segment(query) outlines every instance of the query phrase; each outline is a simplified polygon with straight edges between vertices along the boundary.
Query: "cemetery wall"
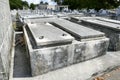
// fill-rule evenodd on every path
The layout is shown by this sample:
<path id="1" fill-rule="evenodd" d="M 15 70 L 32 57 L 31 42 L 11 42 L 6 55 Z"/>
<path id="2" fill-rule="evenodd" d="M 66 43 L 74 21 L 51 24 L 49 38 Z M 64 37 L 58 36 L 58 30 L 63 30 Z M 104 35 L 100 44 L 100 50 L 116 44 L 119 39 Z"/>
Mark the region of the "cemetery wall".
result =
<path id="1" fill-rule="evenodd" d="M 1 60 L 0 65 L 2 65 L 2 67 L 0 67 L 1 70 L 2 68 L 2 73 L 4 73 L 5 77 L 8 77 L 9 73 L 9 71 L 10 65 L 9 67 L 10 63 L 10 57 L 11 53 L 10 55 L 11 50 L 12 40 L 13 33 L 12 24 L 10 13 L 10 11 L 9 0 L 0 0 L 0 62 Z"/>

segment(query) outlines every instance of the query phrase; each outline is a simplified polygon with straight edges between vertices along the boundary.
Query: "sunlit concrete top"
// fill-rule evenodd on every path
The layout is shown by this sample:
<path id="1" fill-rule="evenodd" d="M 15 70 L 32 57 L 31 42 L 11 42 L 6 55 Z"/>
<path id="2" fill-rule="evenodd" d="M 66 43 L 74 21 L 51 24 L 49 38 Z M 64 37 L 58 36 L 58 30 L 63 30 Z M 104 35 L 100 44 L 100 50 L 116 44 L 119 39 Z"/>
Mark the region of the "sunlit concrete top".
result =
<path id="1" fill-rule="evenodd" d="M 96 18 L 103 21 L 112 22 L 110 23 L 120 24 L 120 21 L 116 20 L 110 19 L 99 17 Z"/>
<path id="2" fill-rule="evenodd" d="M 58 44 L 64 43 L 68 43 L 73 41 L 74 39 L 72 36 L 58 28 L 57 28 L 52 25 L 48 23 L 36 23 L 32 24 L 28 24 L 30 30 L 35 41 L 37 45 L 38 46 L 42 46 L 54 44 L 60 43 Z"/>
<path id="3" fill-rule="evenodd" d="M 71 34 L 79 39 L 79 40 L 92 38 L 103 37 L 105 34 L 101 32 L 88 28 L 78 24 L 74 23 L 71 22 L 63 19 L 57 18 L 44 18 L 46 19 L 42 18 L 44 19 L 30 19 L 26 22 L 36 23 L 47 22 L 57 27 L 62 29 Z"/>
<path id="4" fill-rule="evenodd" d="M 115 20 L 106 19 L 102 18 L 85 18 L 81 20 L 81 21 L 90 23 L 98 25 L 101 25 L 103 27 L 110 28 L 115 30 L 120 31 L 120 22 Z"/>

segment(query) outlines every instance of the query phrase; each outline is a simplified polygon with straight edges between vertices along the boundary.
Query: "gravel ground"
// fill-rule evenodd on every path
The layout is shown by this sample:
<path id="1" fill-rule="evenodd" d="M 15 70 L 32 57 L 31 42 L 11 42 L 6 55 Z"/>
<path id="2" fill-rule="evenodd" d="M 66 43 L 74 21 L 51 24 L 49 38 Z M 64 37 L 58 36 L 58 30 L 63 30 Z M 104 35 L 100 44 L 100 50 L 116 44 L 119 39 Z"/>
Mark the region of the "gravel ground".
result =
<path id="1" fill-rule="evenodd" d="M 120 67 L 117 68 L 112 71 L 105 74 L 94 79 L 95 80 L 120 80 Z"/>

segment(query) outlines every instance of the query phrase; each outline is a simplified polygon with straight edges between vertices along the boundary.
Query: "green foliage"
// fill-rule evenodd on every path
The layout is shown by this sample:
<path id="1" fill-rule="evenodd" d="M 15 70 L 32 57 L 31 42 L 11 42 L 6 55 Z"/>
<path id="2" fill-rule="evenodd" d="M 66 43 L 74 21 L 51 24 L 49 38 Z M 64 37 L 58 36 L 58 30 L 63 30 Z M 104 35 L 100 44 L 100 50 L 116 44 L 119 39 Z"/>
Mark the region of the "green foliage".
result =
<path id="1" fill-rule="evenodd" d="M 55 0 L 53 1 L 57 2 L 58 5 L 61 5 L 61 3 L 62 5 L 61 0 Z"/>
<path id="2" fill-rule="evenodd" d="M 30 5 L 30 9 L 34 10 L 36 5 L 32 3 Z"/>
<path id="3" fill-rule="evenodd" d="M 101 8 L 105 9 L 103 8 L 108 9 L 114 8 L 119 6 L 120 2 L 116 0 L 64 0 L 62 4 L 67 5 L 69 5 L 69 8 L 72 9 L 80 9 L 84 8 L 89 9 L 93 8 L 97 10 L 101 9 Z M 54 0 L 57 1 L 59 0 Z"/>
<path id="4" fill-rule="evenodd" d="M 46 1 L 44 4 L 48 5 L 48 3 Z"/>
<path id="5" fill-rule="evenodd" d="M 25 7 L 29 7 L 29 5 L 27 1 L 22 1 L 22 5 Z"/>
<path id="6" fill-rule="evenodd" d="M 101 9 L 101 8 L 105 9 L 109 9 L 117 7 L 120 5 L 120 1 L 114 0 L 52 0 L 58 3 L 58 5 L 62 5 L 61 4 L 65 5 L 69 5 L 69 8 L 72 9 L 83 9 L 84 8 L 89 9 L 93 8 L 97 10 Z M 11 9 L 22 9 L 24 5 L 25 8 L 29 8 L 28 2 L 20 0 L 8 0 L 10 1 L 10 5 Z M 31 2 L 30 7 L 31 9 L 35 9 L 35 5 L 32 3 Z M 63 1 L 63 3 L 60 2 Z M 42 1 L 41 4 L 43 3 Z"/>
<path id="7" fill-rule="evenodd" d="M 29 7 L 28 2 L 20 0 L 9 0 L 10 4 L 10 8 L 13 9 L 22 9 L 24 5 L 24 7 Z"/>
<path id="8" fill-rule="evenodd" d="M 40 4 L 44 4 L 42 0 L 40 3 Z"/>

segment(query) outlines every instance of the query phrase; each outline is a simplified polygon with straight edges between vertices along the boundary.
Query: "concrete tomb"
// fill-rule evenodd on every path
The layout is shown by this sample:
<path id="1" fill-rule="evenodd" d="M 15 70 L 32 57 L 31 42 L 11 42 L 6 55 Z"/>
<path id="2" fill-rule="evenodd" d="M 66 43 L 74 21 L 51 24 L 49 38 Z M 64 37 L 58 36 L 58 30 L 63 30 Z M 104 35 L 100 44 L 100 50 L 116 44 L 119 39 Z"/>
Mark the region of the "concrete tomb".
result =
<path id="1" fill-rule="evenodd" d="M 119 6 L 116 11 L 116 16 L 120 16 L 120 6 Z"/>
<path id="2" fill-rule="evenodd" d="M 120 49 L 120 22 L 115 20 L 106 19 L 97 17 L 96 18 L 90 17 L 86 17 L 84 18 L 80 18 L 82 19 L 78 18 L 80 19 L 76 18 L 74 20 L 75 23 L 75 20 L 76 19 L 76 22 L 79 24 L 85 25 L 86 27 L 93 28 L 94 29 L 105 33 L 106 37 L 110 38 L 109 50 L 112 51 L 119 51 Z"/>
<path id="3" fill-rule="evenodd" d="M 27 25 L 28 26 L 24 27 L 24 33 L 28 50 L 28 54 L 30 55 L 30 60 L 31 64 L 32 74 L 34 76 L 41 75 L 50 71 L 51 71 L 65 67 L 84 61 L 106 54 L 107 49 L 109 41 L 109 39 L 105 37 L 105 34 L 101 32 L 93 30 L 94 29 L 87 28 L 83 26 L 76 24 L 66 20 L 57 18 L 41 18 L 39 19 L 29 19 L 26 21 Z"/>
<path id="4" fill-rule="evenodd" d="M 116 11 L 116 19 L 119 20 L 120 20 L 120 6 L 119 6 Z"/>
<path id="5" fill-rule="evenodd" d="M 108 11 L 103 9 L 100 9 L 99 12 L 99 16 L 107 16 L 108 15 Z"/>

